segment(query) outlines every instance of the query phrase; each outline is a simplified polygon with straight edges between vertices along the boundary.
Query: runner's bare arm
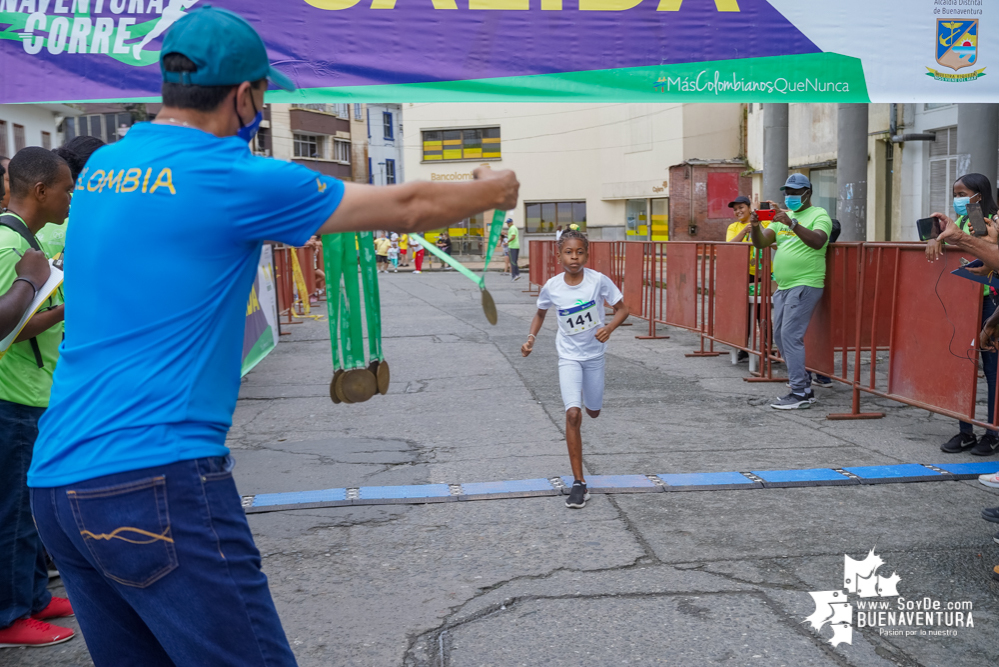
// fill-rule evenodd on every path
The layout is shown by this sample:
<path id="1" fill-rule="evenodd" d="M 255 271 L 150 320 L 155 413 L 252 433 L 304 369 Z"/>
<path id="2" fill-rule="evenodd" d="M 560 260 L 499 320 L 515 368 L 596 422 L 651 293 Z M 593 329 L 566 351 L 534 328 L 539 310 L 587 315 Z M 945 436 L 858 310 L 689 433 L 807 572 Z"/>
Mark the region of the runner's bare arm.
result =
<path id="1" fill-rule="evenodd" d="M 509 210 L 517 206 L 519 184 L 513 171 L 479 168 L 474 171 L 475 181 L 460 183 L 444 183 L 416 182 L 380 187 L 346 182 L 342 203 L 319 230 L 319 234 L 386 229 L 402 232 L 419 232 L 443 227 L 489 209 Z"/>
<path id="2" fill-rule="evenodd" d="M 612 306 L 614 312 L 614 316 L 608 324 L 598 330 L 595 335 L 598 341 L 602 343 L 606 343 L 612 332 L 622 324 L 630 316 L 630 310 L 625 304 L 623 299 L 622 299 Z"/>
<path id="3" fill-rule="evenodd" d="M 544 322 L 547 313 L 547 309 L 538 309 L 532 321 L 529 329 L 528 340 L 521 347 L 522 356 L 526 357 L 532 352 L 534 341 Z"/>

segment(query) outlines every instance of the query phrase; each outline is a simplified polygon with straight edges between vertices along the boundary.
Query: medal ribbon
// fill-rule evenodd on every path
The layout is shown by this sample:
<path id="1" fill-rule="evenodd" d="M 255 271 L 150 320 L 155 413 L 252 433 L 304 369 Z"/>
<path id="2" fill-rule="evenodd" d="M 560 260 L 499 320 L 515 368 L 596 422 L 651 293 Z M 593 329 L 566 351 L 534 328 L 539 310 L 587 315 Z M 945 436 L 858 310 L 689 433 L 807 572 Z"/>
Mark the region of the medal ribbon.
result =
<path id="1" fill-rule="evenodd" d="M 415 239 L 422 247 L 445 263 L 449 265 L 470 280 L 478 285 L 481 289 L 485 289 L 484 281 L 484 277 L 476 274 L 446 253 L 441 250 L 418 234 L 413 233 L 409 235 L 411 239 Z"/>
<path id="2" fill-rule="evenodd" d="M 341 327 L 344 361 L 347 368 L 361 368 L 365 367 L 363 336 L 363 324 L 361 318 L 361 298 L 358 281 L 359 275 L 359 244 L 355 233 L 347 233 L 341 246 L 342 260 L 344 268 L 343 277 L 345 300 L 345 307 L 341 315 Z"/>
<path id="3" fill-rule="evenodd" d="M 340 315 L 343 305 L 341 301 L 343 295 L 341 287 L 342 277 L 342 256 L 343 234 L 328 234 L 322 236 L 326 277 L 327 306 L 334 371 L 343 367 L 341 360 L 339 344 L 339 337 Z"/>
<path id="4" fill-rule="evenodd" d="M 485 261 L 483 271 L 483 278 L 488 268 L 491 258 L 500 238 L 502 229 L 502 225 L 504 221 L 505 212 L 497 208 L 494 213 L 485 255 Z"/>
<path id="5" fill-rule="evenodd" d="M 373 242 L 373 232 L 358 233 L 358 241 L 360 256 L 361 279 L 363 287 L 364 305 L 367 324 L 370 355 L 371 360 L 383 360 L 382 349 L 382 332 L 380 310 L 380 297 L 379 286 L 376 273 L 376 260 Z"/>

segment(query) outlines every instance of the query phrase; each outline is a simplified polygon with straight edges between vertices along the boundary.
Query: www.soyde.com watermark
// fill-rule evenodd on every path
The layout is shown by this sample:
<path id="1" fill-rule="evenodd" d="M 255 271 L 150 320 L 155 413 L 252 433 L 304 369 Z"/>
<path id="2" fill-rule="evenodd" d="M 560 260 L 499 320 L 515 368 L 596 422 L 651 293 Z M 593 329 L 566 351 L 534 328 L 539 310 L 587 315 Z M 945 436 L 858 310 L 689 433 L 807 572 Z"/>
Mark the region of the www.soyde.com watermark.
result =
<path id="1" fill-rule="evenodd" d="M 740 77 L 733 72 L 730 79 L 719 71 L 702 70 L 696 77 L 663 75 L 658 78 L 655 88 L 659 92 L 681 92 L 714 93 L 712 94 L 759 92 L 784 94 L 813 92 L 820 93 L 850 93 L 849 81 L 823 80 L 817 77 L 795 80 L 779 77 L 769 80 L 748 80 Z"/>
<path id="2" fill-rule="evenodd" d="M 827 626 L 832 630 L 832 638 L 825 638 L 834 647 L 842 643 L 852 644 L 853 627 L 876 629 L 881 636 L 902 637 L 957 636 L 959 629 L 974 628 L 973 605 L 972 601 L 943 601 L 929 596 L 907 598 L 899 594 L 897 588 L 901 579 L 895 571 L 889 576 L 878 575 L 878 570 L 885 562 L 872 549 L 864 560 L 856 560 L 844 554 L 843 589 L 808 592 L 815 604 L 815 611 L 804 620 L 821 635 Z"/>

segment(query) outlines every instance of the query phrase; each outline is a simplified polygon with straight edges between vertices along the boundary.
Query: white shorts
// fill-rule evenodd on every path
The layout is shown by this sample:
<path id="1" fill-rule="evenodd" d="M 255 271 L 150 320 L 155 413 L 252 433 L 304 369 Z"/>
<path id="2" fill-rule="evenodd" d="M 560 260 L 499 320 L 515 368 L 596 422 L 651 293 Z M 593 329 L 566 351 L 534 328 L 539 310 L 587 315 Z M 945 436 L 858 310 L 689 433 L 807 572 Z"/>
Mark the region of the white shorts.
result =
<path id="1" fill-rule="evenodd" d="M 582 361 L 559 358 L 559 376 L 561 392 L 566 412 L 572 407 L 579 408 L 583 406 L 592 411 L 599 411 L 602 407 L 605 373 L 605 359 L 604 356 Z"/>

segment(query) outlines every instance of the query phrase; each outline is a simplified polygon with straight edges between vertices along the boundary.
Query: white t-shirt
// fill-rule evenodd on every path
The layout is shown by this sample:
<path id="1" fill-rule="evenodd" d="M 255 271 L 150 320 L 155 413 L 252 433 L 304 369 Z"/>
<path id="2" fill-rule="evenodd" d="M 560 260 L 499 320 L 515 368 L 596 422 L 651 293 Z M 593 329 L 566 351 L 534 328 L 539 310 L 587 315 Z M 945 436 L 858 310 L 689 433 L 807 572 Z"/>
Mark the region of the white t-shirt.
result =
<path id="1" fill-rule="evenodd" d="M 623 299 L 623 295 L 608 277 L 585 267 L 583 279 L 579 285 L 571 286 L 566 284 L 563 273 L 554 276 L 542 287 L 537 302 L 537 309 L 555 309 L 559 328 L 556 339 L 556 347 L 560 358 L 581 361 L 603 356 L 606 346 L 595 338 L 597 330 L 604 325 L 604 304 L 614 305 Z"/>

